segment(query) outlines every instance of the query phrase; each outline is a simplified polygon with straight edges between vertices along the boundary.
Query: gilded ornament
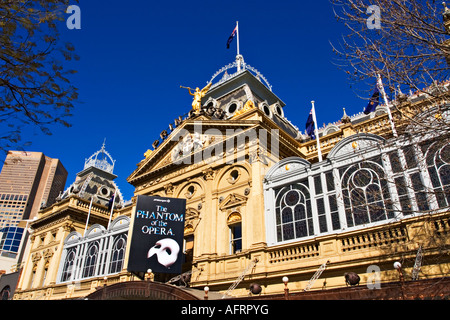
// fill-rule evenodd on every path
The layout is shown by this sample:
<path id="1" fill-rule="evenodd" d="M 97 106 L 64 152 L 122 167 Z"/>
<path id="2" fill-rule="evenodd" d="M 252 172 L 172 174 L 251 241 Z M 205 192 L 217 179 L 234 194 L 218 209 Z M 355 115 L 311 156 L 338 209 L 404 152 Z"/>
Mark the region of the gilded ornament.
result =
<path id="1" fill-rule="evenodd" d="M 153 151 L 149 149 L 144 153 L 145 158 L 147 158 L 151 155 Z"/>
<path id="2" fill-rule="evenodd" d="M 191 92 L 191 88 L 189 87 L 180 86 L 180 88 L 184 88 L 188 89 L 190 95 L 194 96 L 192 104 L 192 109 L 194 110 L 195 114 L 199 113 L 201 109 L 201 100 L 206 94 L 209 90 L 211 86 L 212 82 L 209 82 L 204 88 L 200 90 L 197 86 L 194 93 Z"/>
<path id="3" fill-rule="evenodd" d="M 248 100 L 245 104 L 243 108 L 240 110 L 236 111 L 236 112 L 233 117 L 234 118 L 241 114 L 242 114 L 254 108 L 255 108 L 255 106 L 252 100 Z"/>

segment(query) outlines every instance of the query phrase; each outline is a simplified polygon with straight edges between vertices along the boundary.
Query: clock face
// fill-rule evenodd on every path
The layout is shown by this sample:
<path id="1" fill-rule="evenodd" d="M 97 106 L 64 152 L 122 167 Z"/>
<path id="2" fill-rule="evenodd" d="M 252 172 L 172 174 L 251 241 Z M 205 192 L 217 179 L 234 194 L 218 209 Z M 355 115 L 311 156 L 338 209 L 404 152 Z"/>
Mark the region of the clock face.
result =
<path id="1" fill-rule="evenodd" d="M 195 133 L 193 134 L 187 134 L 178 144 L 173 150 L 172 153 L 172 159 L 173 161 L 177 160 L 194 152 L 201 149 L 203 147 L 204 141 L 199 133 Z"/>

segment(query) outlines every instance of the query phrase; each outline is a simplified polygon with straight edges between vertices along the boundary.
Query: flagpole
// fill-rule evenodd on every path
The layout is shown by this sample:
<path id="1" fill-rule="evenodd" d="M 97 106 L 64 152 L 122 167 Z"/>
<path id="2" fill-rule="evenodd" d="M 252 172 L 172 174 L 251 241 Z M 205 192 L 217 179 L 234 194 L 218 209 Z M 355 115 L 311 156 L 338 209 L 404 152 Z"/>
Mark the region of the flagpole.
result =
<path id="1" fill-rule="evenodd" d="M 113 199 L 111 208 L 110 217 L 109 215 L 108 230 L 111 222 L 111 220 L 113 211 L 115 202 L 115 198 L 117 190 L 116 188 L 113 196 Z"/>
<path id="2" fill-rule="evenodd" d="M 88 213 L 87 219 L 83 235 L 83 238 L 87 230 L 89 220 L 92 206 L 93 201 L 93 197 L 92 196 L 89 208 Z"/>
<path id="3" fill-rule="evenodd" d="M 236 21 L 236 25 L 237 41 L 237 55 L 241 54 L 240 53 L 239 46 L 239 32 L 238 21 Z"/>
<path id="4" fill-rule="evenodd" d="M 313 120 L 315 128 L 316 144 L 317 142 L 318 157 L 320 163 L 323 160 L 320 146 L 319 136 L 316 117 L 315 111 L 315 107 L 314 105 L 315 101 L 311 101 L 312 105 L 312 112 Z"/>
<path id="5" fill-rule="evenodd" d="M 377 74 L 377 82 L 378 88 L 380 91 L 383 97 L 383 99 L 385 103 L 388 115 L 389 120 L 394 137 L 398 137 L 395 126 L 393 120 L 390 110 L 390 106 L 384 88 L 380 74 Z"/>

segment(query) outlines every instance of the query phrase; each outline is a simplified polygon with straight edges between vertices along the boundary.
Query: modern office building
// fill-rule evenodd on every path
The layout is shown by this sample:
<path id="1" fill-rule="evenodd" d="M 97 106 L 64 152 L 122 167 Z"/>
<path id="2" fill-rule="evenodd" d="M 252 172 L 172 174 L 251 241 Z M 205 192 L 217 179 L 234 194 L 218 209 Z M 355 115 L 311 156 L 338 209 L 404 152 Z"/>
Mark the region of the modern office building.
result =
<path id="1" fill-rule="evenodd" d="M 9 151 L 6 157 L 0 176 L 0 230 L 1 234 L 0 245 L 0 268 L 9 272 L 10 267 L 15 264 L 20 257 L 20 250 L 25 228 L 27 225 L 25 221 L 31 220 L 37 216 L 37 212 L 42 208 L 53 204 L 58 196 L 64 189 L 67 176 L 67 171 L 59 160 L 50 158 L 39 152 L 15 151 Z M 21 225 L 18 224 L 22 221 Z"/>

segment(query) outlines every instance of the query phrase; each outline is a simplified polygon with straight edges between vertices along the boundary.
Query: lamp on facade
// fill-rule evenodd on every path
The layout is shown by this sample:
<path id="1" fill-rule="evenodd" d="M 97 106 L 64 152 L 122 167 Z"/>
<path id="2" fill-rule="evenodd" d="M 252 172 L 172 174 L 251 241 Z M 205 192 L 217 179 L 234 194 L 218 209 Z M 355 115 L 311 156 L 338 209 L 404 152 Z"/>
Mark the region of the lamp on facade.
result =
<path id="1" fill-rule="evenodd" d="M 402 266 L 400 262 L 396 262 L 394 263 L 394 267 L 399 273 L 400 281 L 403 281 L 403 277 Z"/>
<path id="2" fill-rule="evenodd" d="M 210 287 L 206 286 L 205 285 L 204 290 L 205 293 L 204 300 L 208 300 L 208 296 L 209 288 Z"/>
<path id="3" fill-rule="evenodd" d="M 145 275 L 145 280 L 149 281 L 153 281 L 154 279 L 154 274 L 153 274 L 151 269 L 147 269 L 147 271 Z"/>
<path id="4" fill-rule="evenodd" d="M 289 280 L 287 276 L 284 276 L 282 279 L 282 280 L 285 285 L 284 291 L 285 299 L 288 300 L 289 298 L 289 290 L 287 285 Z"/>
<path id="5" fill-rule="evenodd" d="M 396 261 L 393 266 L 398 271 L 401 284 L 401 289 L 402 299 L 405 299 L 404 293 L 404 289 L 403 287 L 404 283 L 404 279 L 402 270 L 402 266 L 400 262 Z"/>
<path id="6" fill-rule="evenodd" d="M 107 284 L 107 279 L 106 275 L 103 279 L 104 281 L 103 285 L 104 285 L 105 288 Z"/>

